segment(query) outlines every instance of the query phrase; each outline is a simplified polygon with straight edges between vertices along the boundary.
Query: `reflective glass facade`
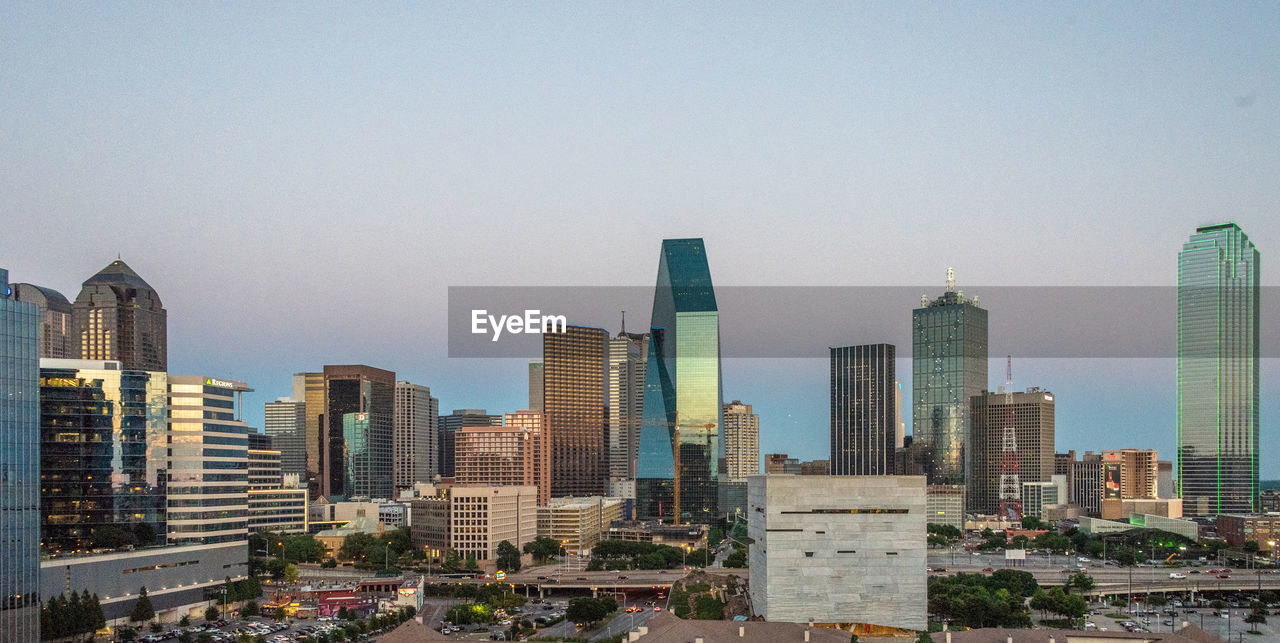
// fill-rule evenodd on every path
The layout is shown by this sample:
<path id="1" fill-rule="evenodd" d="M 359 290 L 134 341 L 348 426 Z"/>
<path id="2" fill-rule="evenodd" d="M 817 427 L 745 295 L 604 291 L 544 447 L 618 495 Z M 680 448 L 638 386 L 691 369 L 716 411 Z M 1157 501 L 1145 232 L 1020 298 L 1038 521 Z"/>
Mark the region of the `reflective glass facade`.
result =
<path id="1" fill-rule="evenodd" d="M 169 376 L 169 404 L 167 529 L 169 544 L 186 545 L 242 541 L 248 538 L 248 435 L 250 430 L 245 422 L 235 419 L 236 392 L 251 390 L 245 384 L 195 376 Z"/>
<path id="2" fill-rule="evenodd" d="M 392 462 L 393 421 L 389 414 L 362 412 L 343 414 L 343 482 L 342 495 L 348 499 L 360 497 L 369 498 L 390 499 L 394 497 Z"/>
<path id="3" fill-rule="evenodd" d="M 306 403 L 284 398 L 265 404 L 264 423 L 264 433 L 272 438 L 272 446 L 281 452 L 281 472 L 286 475 L 297 475 L 304 487 L 307 479 L 306 407 Z"/>
<path id="4" fill-rule="evenodd" d="M 393 438 L 392 421 L 394 409 L 395 372 L 362 365 L 327 365 L 323 368 L 325 385 L 325 409 L 322 423 L 326 428 L 324 436 L 324 465 L 321 477 L 323 484 L 323 494 L 331 498 L 343 495 L 348 488 L 345 475 L 348 470 L 348 456 L 344 442 L 345 429 L 344 416 L 349 413 L 366 413 L 387 421 L 387 432 L 378 431 L 368 437 L 377 440 L 385 440 L 385 444 L 370 445 L 380 454 L 385 448 L 388 460 L 384 469 L 378 470 L 378 476 L 386 476 L 388 488 L 392 484 L 393 474 L 390 458 L 393 450 Z M 378 497 L 391 498 L 390 492 Z M 355 484 L 361 486 L 369 483 L 362 481 Z"/>
<path id="5" fill-rule="evenodd" d="M 148 546 L 165 544 L 166 483 L 164 476 L 167 423 L 167 374 L 160 372 L 121 370 L 121 362 L 47 359 L 41 361 L 41 541 L 44 552 L 50 556 L 83 554 L 96 550 L 112 550 L 125 545 Z"/>
<path id="6" fill-rule="evenodd" d="M 699 239 L 679 239 L 663 241 L 654 300 L 645 377 L 644 408 L 637 460 L 636 509 L 638 518 L 671 518 L 682 522 L 709 523 L 719 518 L 718 484 L 725 453 L 722 437 L 722 401 L 718 312 L 703 240 Z"/>
<path id="7" fill-rule="evenodd" d="M 1240 228 L 1232 223 L 1198 228 L 1184 246 L 1178 258 L 1177 475 L 1185 515 L 1194 516 L 1252 512 L 1258 496 L 1259 360 L 1260 294 L 1259 253 Z"/>
<path id="8" fill-rule="evenodd" d="M 988 363 L 988 312 L 958 292 L 949 290 L 938 298 L 913 311 L 913 442 L 925 451 L 925 472 L 929 484 L 965 484 L 967 467 L 965 446 L 970 428 L 969 415 L 969 399 L 987 389 Z"/>
<path id="9" fill-rule="evenodd" d="M 36 305 L 12 300 L 7 270 L 0 269 L 0 573 L 0 641 L 36 641 L 40 639 L 39 550 L 40 515 L 39 510 L 39 406 L 38 367 L 39 313 Z"/>
<path id="10" fill-rule="evenodd" d="M 887 343 L 830 348 L 830 471 L 832 475 L 891 475 L 894 470 L 897 425 L 895 407 L 897 398 L 895 361 L 896 347 Z"/>

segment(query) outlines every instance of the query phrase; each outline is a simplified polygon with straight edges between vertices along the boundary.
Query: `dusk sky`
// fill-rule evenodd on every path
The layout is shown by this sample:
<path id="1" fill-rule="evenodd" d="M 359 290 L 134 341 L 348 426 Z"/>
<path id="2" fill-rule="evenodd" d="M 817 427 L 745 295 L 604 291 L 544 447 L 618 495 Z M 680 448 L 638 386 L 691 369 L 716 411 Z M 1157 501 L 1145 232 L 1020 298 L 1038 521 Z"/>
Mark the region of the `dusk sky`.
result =
<path id="1" fill-rule="evenodd" d="M 511 411 L 527 406 L 525 360 L 447 358 L 446 307 L 448 286 L 653 286 L 662 238 L 703 237 L 716 286 L 909 286 L 938 295 L 950 265 L 967 293 L 1000 286 L 1174 286 L 1179 247 L 1197 225 L 1235 220 L 1261 250 L 1263 285 L 1280 286 L 1270 267 L 1280 251 L 1280 3 L 528 3 L 524 4 L 60 3 L 0 3 L 0 263 L 14 281 L 49 285 L 73 299 L 86 279 L 119 255 L 157 289 L 168 311 L 170 372 L 247 380 L 246 420 L 260 428 L 263 403 L 290 393 L 290 374 L 331 364 L 367 363 L 431 388 L 441 407 Z M 1042 386 L 1057 393 L 1057 449 L 1155 447 L 1172 460 L 1174 440 L 1174 359 L 1015 359 L 1015 386 Z M 811 459 L 828 457 L 828 363 L 819 359 L 726 359 L 723 365 L 725 399 L 750 402 L 761 416 L 761 450 Z M 1271 357 L 1262 366 L 1262 476 L 1280 478 L 1280 363 Z M 918 295 L 882 313 L 909 326 Z M 649 301 L 627 311 L 629 331 L 647 325 Z M 762 320 L 803 332 L 824 320 Z M 991 386 L 1004 382 L 1004 356 L 992 355 Z M 846 344 L 884 342 L 880 336 L 848 336 Z M 619 329 L 614 312 L 592 324 Z M 1263 337 L 1276 333 L 1275 319 L 1263 318 Z M 909 360 L 898 368 L 909 391 Z"/>

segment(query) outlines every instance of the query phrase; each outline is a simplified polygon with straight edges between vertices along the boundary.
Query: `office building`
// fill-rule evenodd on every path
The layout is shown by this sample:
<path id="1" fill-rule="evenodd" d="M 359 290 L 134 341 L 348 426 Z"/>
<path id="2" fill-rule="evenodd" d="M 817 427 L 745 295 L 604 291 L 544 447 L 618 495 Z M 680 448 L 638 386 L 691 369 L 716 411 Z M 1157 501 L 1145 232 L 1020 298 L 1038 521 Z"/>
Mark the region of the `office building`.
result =
<path id="1" fill-rule="evenodd" d="M 988 389 L 988 312 L 980 306 L 977 298 L 968 298 L 955 288 L 953 272 L 949 269 L 945 293 L 932 301 L 922 295 L 921 307 L 913 311 L 913 373 L 912 408 L 914 442 L 925 451 L 926 473 L 931 484 L 966 484 L 966 439 L 970 432 L 970 399 Z"/>
<path id="2" fill-rule="evenodd" d="M 1125 499 L 1158 498 L 1158 475 L 1157 451 L 1148 449 L 1122 449 L 1118 450 L 1105 450 L 1101 452 L 1105 468 L 1115 466 L 1118 474 L 1119 497 Z"/>
<path id="3" fill-rule="evenodd" d="M 1101 502 L 1100 518 L 1111 520 L 1121 520 L 1127 518 L 1132 514 L 1140 514 L 1172 518 L 1181 518 L 1183 514 L 1183 501 L 1179 499 L 1140 498 L 1130 499 L 1104 497 Z"/>
<path id="4" fill-rule="evenodd" d="M 545 414 L 533 411 L 520 411 L 506 414 L 506 426 L 462 427 L 455 435 L 455 484 L 462 486 L 528 486 L 537 488 L 537 504 L 545 507 L 551 496 L 551 472 L 550 451 L 545 426 Z"/>
<path id="5" fill-rule="evenodd" d="M 258 433 L 250 429 L 248 436 L 248 482 L 250 490 L 259 489 L 281 488 L 283 484 L 282 463 L 282 455 L 279 449 L 274 448 L 272 437 Z"/>
<path id="6" fill-rule="evenodd" d="M 123 261 L 117 259 L 85 281 L 72 307 L 72 337 L 81 359 L 120 361 L 126 370 L 167 371 L 167 314 L 156 291 Z"/>
<path id="7" fill-rule="evenodd" d="M 391 415 L 367 412 L 343 413 L 342 481 L 343 485 L 341 495 L 345 499 L 364 498 L 376 498 L 389 499 L 395 496 L 392 476 L 387 474 L 392 470 L 393 459 L 392 454 L 393 428 Z"/>
<path id="8" fill-rule="evenodd" d="M 744 482 L 749 476 L 760 475 L 759 430 L 759 416 L 754 413 L 750 404 L 745 404 L 737 399 L 723 406 L 725 451 L 726 457 L 725 472 L 728 482 Z"/>
<path id="9" fill-rule="evenodd" d="M 635 470 L 640 428 L 643 416 L 643 401 L 648 334 L 626 333 L 624 315 L 622 331 L 608 343 L 607 432 L 608 492 L 612 497 L 635 498 Z"/>
<path id="10" fill-rule="evenodd" d="M 965 487 L 961 485 L 927 485 L 926 492 L 927 523 L 949 525 L 963 531 L 965 515 Z"/>
<path id="11" fill-rule="evenodd" d="M 1178 256 L 1177 381 L 1177 483 L 1189 517 L 1254 512 L 1259 491 L 1259 435 L 1260 302 L 1259 251 L 1234 222 L 1197 228 Z"/>
<path id="12" fill-rule="evenodd" d="M 327 365 L 323 368 L 325 392 L 323 468 L 323 495 L 332 496 L 357 494 L 391 498 L 393 484 L 391 470 L 393 408 L 394 404 L 395 373 L 363 365 Z M 348 481 L 346 475 L 356 467 L 371 474 L 358 480 Z M 355 437 L 366 440 L 357 448 L 344 442 L 349 427 Z M 364 419 L 353 417 L 348 426 L 347 414 L 365 415 Z"/>
<path id="13" fill-rule="evenodd" d="M 720 355 L 719 315 L 704 244 L 701 239 L 667 239 L 662 245 L 652 311 L 640 445 L 638 450 L 636 516 L 643 518 L 670 518 L 679 523 L 710 524 L 720 518 L 718 482 L 725 453 L 722 438 L 722 391 Z"/>
<path id="14" fill-rule="evenodd" d="M 891 475 L 894 471 L 894 459 L 897 446 L 899 413 L 895 366 L 896 348 L 888 343 L 830 348 L 830 441 L 831 475 Z"/>
<path id="15" fill-rule="evenodd" d="M 273 447 L 281 451 L 281 474 L 296 475 L 305 483 L 308 475 L 307 464 L 306 403 L 288 398 L 280 398 L 275 401 L 266 403 L 264 410 L 264 433 L 271 438 Z"/>
<path id="16" fill-rule="evenodd" d="M 543 410 L 543 362 L 531 362 L 528 366 L 528 404 L 529 410 L 539 411 Z"/>
<path id="17" fill-rule="evenodd" d="M 749 584 L 752 610 L 767 621 L 860 624 L 862 633 L 890 634 L 897 630 L 926 630 L 926 484 L 923 476 L 753 476 L 748 483 Z"/>
<path id="18" fill-rule="evenodd" d="M 7 270 L 0 268 L 0 392 L 0 427 L 0 469 L 5 473 L 0 491 L 0 589 L 5 599 L 0 605 L 0 639 L 8 641 L 34 641 L 40 639 L 40 486 L 41 413 L 39 384 L 40 314 L 36 305 L 13 299 Z"/>
<path id="19" fill-rule="evenodd" d="M 72 306 L 65 296 L 53 289 L 25 283 L 11 284 L 13 300 L 34 304 L 37 308 L 40 321 L 40 339 L 39 352 L 41 358 L 71 358 L 79 356 L 72 332 Z"/>
<path id="20" fill-rule="evenodd" d="M 319 497 L 324 490 L 324 482 L 320 473 L 324 467 L 325 428 L 322 421 L 325 413 L 326 386 L 324 372 L 301 372 L 293 375 L 292 399 L 304 403 L 304 429 L 306 456 L 306 474 L 304 478 L 311 498 Z"/>
<path id="21" fill-rule="evenodd" d="M 814 460 L 812 461 L 804 461 L 800 463 L 800 475 L 831 475 L 831 464 L 829 460 Z"/>
<path id="22" fill-rule="evenodd" d="M 51 558 L 130 546 L 153 546 L 166 543 L 166 481 L 161 478 L 166 470 L 168 381 L 166 373 L 123 370 L 121 362 L 60 359 L 41 359 L 40 376 L 41 541 L 43 552 Z"/>
<path id="23" fill-rule="evenodd" d="M 503 415 L 488 414 L 484 409 L 454 409 L 450 415 L 441 415 L 438 420 L 438 428 L 439 432 L 438 441 L 440 461 L 440 475 L 444 478 L 451 478 L 455 476 L 455 433 L 463 427 L 502 426 L 503 420 Z"/>
<path id="24" fill-rule="evenodd" d="M 496 558 L 498 545 L 505 540 L 520 549 L 537 537 L 537 520 L 536 489 L 528 486 L 501 486 L 427 485 L 427 493 L 419 499 L 410 502 L 411 532 L 415 547 L 457 551 L 464 558 L 473 557 L 479 561 L 489 561 Z"/>
<path id="25" fill-rule="evenodd" d="M 1156 485 L 1158 498 L 1169 499 L 1176 497 L 1175 492 L 1175 483 L 1173 477 L 1173 463 L 1170 461 L 1157 461 L 1157 483 Z"/>
<path id="26" fill-rule="evenodd" d="M 1276 489 L 1269 489 L 1261 492 L 1260 497 L 1260 510 L 1265 513 L 1280 513 L 1280 490 Z"/>
<path id="27" fill-rule="evenodd" d="M 1045 482 L 1021 482 L 1020 497 L 1023 516 L 1045 519 L 1047 514 L 1046 509 L 1051 506 L 1067 504 L 1067 491 L 1066 476 L 1054 475 L 1051 481 Z"/>
<path id="28" fill-rule="evenodd" d="M 1055 469 L 1054 441 L 1055 437 L 1055 404 L 1053 393 L 1034 387 L 1020 393 L 984 393 L 971 398 L 969 418 L 971 426 L 970 468 L 967 485 L 968 512 L 994 515 L 999 512 L 1002 498 L 1002 479 L 1015 472 L 1019 484 L 1029 482 L 1048 482 Z M 1010 449 L 1016 451 L 1016 470 L 1010 471 L 1006 464 Z M 1003 491 L 1009 500 L 1017 500 L 1019 493 L 1019 485 Z"/>
<path id="29" fill-rule="evenodd" d="M 912 436 L 907 435 L 904 439 L 902 447 L 895 452 L 894 475 L 925 475 L 928 468 L 927 464 L 928 458 L 927 444 L 923 442 L 916 442 Z"/>
<path id="30" fill-rule="evenodd" d="M 766 454 L 764 457 L 764 464 L 765 474 L 784 474 L 799 475 L 802 473 L 800 461 L 795 458 L 791 458 L 786 454 Z"/>
<path id="31" fill-rule="evenodd" d="M 1248 542 L 1253 542 L 1258 546 L 1258 550 L 1274 556 L 1280 536 L 1280 515 L 1250 514 L 1223 514 L 1216 518 L 1216 532 L 1218 536 L 1225 539 L 1232 547 L 1241 548 Z"/>
<path id="32" fill-rule="evenodd" d="M 432 397 L 428 387 L 414 384 L 406 381 L 397 381 L 395 385 L 395 395 L 393 424 L 394 440 L 393 450 L 394 470 L 394 485 L 397 490 L 411 488 L 415 482 L 431 482 L 438 471 L 439 463 L 438 436 L 438 399 Z"/>
<path id="33" fill-rule="evenodd" d="M 167 468 L 167 521 L 168 543 L 181 545 L 247 541 L 248 489 L 248 425 L 238 419 L 237 404 L 239 395 L 252 390 L 245 383 L 200 376 L 169 376 L 169 436 Z"/>
<path id="34" fill-rule="evenodd" d="M 1071 472 L 1069 477 L 1070 495 L 1070 502 L 1079 506 L 1090 516 L 1101 516 L 1101 505 L 1106 485 L 1106 472 L 1101 455 L 1091 452 L 1086 452 L 1079 461 L 1071 463 Z"/>
<path id="35" fill-rule="evenodd" d="M 553 498 L 548 505 L 538 507 L 537 536 L 549 538 L 560 543 L 565 550 L 579 556 L 589 554 L 592 547 L 606 537 L 610 526 L 616 521 L 622 520 L 626 500 L 619 498 L 598 497 L 576 498 Z"/>
<path id="36" fill-rule="evenodd" d="M 562 332 L 543 334 L 543 402 L 551 451 L 551 496 L 600 496 L 606 489 L 608 477 L 605 443 L 606 374 L 607 330 L 570 325 Z"/>

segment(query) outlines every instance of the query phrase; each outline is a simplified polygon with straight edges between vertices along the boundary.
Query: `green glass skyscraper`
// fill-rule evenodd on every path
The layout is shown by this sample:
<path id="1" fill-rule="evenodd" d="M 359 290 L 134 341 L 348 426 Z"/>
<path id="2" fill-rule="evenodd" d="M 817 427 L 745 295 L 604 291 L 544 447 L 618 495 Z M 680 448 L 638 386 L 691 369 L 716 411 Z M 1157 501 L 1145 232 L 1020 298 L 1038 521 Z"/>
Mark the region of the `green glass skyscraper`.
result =
<path id="1" fill-rule="evenodd" d="M 1234 222 L 1198 228 L 1180 252 L 1178 261 L 1177 416 L 1178 459 L 1176 476 L 1183 500 L 1184 515 L 1195 516 L 1253 512 L 1259 492 L 1259 301 L 1260 295 L 1259 252 Z"/>
<path id="2" fill-rule="evenodd" d="M 988 388 L 988 315 L 976 298 L 967 298 L 955 288 L 953 272 L 949 268 L 946 292 L 932 301 L 922 295 L 921 307 L 913 311 L 913 443 L 922 442 L 925 453 L 925 469 L 929 484 L 965 484 L 967 471 L 966 446 L 970 425 L 968 401 Z"/>
<path id="3" fill-rule="evenodd" d="M 662 244 L 649 339 L 642 418 L 637 462 L 636 517 L 673 519 L 682 523 L 711 523 L 719 518 L 718 483 L 725 454 L 722 436 L 722 401 L 718 312 L 703 239 L 667 239 Z"/>

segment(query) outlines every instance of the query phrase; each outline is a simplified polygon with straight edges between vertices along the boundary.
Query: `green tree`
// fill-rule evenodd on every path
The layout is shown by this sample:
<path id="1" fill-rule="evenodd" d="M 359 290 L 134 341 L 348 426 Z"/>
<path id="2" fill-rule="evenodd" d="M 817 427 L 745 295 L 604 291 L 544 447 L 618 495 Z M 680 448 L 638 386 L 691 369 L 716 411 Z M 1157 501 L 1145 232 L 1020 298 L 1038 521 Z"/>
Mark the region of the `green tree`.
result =
<path id="1" fill-rule="evenodd" d="M 1254 541 L 1246 541 L 1243 545 L 1242 549 L 1247 553 L 1252 554 L 1256 554 L 1260 548 L 1258 543 Z"/>
<path id="2" fill-rule="evenodd" d="M 600 600 L 587 597 L 571 598 L 566 611 L 566 616 L 574 622 L 593 623 L 600 621 L 611 613 Z"/>
<path id="3" fill-rule="evenodd" d="M 349 535 L 344 538 L 343 543 L 338 552 L 338 557 L 344 560 L 348 560 L 358 562 L 365 562 L 371 549 L 376 546 L 376 540 L 369 534 L 358 532 Z"/>
<path id="4" fill-rule="evenodd" d="M 562 555 L 564 551 L 559 542 L 547 537 L 538 537 L 525 545 L 522 552 L 532 555 L 535 560 L 544 561 L 556 555 Z"/>
<path id="5" fill-rule="evenodd" d="M 465 562 L 464 569 L 469 572 L 475 572 L 479 571 L 479 570 L 474 554 L 469 554 Z"/>
<path id="6" fill-rule="evenodd" d="M 211 604 L 204 612 L 204 617 L 206 621 L 214 621 L 218 620 L 220 613 L 217 607 Z"/>
<path id="7" fill-rule="evenodd" d="M 727 557 L 724 563 L 724 567 L 729 568 L 748 568 L 747 554 L 745 548 L 739 547 L 735 547 L 734 551 Z"/>
<path id="8" fill-rule="evenodd" d="M 1026 516 L 1021 519 L 1021 524 L 1023 529 L 1034 530 L 1047 529 L 1048 526 L 1043 523 L 1040 519 L 1032 516 Z"/>
<path id="9" fill-rule="evenodd" d="M 1085 572 L 1079 572 L 1071 576 L 1068 580 L 1066 586 L 1068 593 L 1073 589 L 1077 589 L 1082 593 L 1087 592 L 1095 586 L 1095 580 Z"/>
<path id="10" fill-rule="evenodd" d="M 260 608 L 257 602 L 249 600 L 241 611 L 241 616 L 258 616 L 260 613 Z"/>
<path id="11" fill-rule="evenodd" d="M 139 595 L 129 616 L 131 622 L 142 622 L 150 620 L 155 617 L 155 613 L 152 604 L 147 594 L 146 586 L 139 589 Z"/>
<path id="12" fill-rule="evenodd" d="M 933 639 L 927 631 L 922 631 L 918 633 L 916 643 L 933 643 Z"/>
<path id="13" fill-rule="evenodd" d="M 185 628 L 191 625 L 190 617 L 185 614 L 178 620 L 178 625 Z"/>
<path id="14" fill-rule="evenodd" d="M 295 564 L 290 563 L 285 567 L 283 575 L 284 580 L 289 583 L 296 583 L 300 576 L 298 568 Z"/>
<path id="15" fill-rule="evenodd" d="M 498 569 L 511 573 L 518 572 L 521 566 L 520 557 L 520 550 L 508 541 L 504 540 L 497 545 L 497 557 L 496 562 Z"/>

